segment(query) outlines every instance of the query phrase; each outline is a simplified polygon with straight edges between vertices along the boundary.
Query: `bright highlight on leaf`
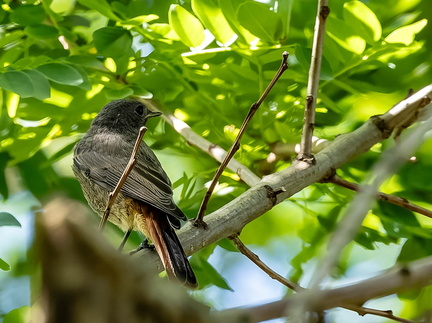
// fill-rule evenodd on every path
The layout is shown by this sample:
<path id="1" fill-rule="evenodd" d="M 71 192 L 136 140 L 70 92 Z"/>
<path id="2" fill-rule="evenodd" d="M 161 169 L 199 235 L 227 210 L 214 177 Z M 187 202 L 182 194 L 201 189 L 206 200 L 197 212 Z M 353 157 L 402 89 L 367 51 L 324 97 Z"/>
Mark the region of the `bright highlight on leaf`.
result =
<path id="1" fill-rule="evenodd" d="M 373 11 L 361 1 L 351 1 L 344 4 L 344 9 L 343 13 L 344 17 L 344 21 L 353 26 L 355 30 L 360 32 L 360 36 L 364 37 L 365 40 L 369 43 L 376 42 L 380 40 L 382 33 L 382 29 L 381 24 Z"/>
<path id="2" fill-rule="evenodd" d="M 267 42 L 272 43 L 279 41 L 283 34 L 283 25 L 280 16 L 276 13 L 270 10 L 268 6 L 261 3 L 251 1 L 249 2 L 245 2 L 239 6 L 237 13 L 238 19 L 241 25 L 254 35 Z"/>
<path id="3" fill-rule="evenodd" d="M 192 0 L 191 4 L 193 10 L 203 23 L 206 28 L 215 36 L 216 40 L 223 44 L 226 44 L 233 41 L 235 34 L 222 12 L 221 8 L 215 4 L 212 0 Z"/>
<path id="4" fill-rule="evenodd" d="M 172 4 L 170 7 L 169 14 L 169 22 L 171 26 L 180 38 L 180 39 L 186 46 L 191 47 L 196 47 L 200 46 L 203 42 L 205 38 L 204 29 L 202 25 L 198 19 L 192 14 L 181 6 Z"/>
<path id="5" fill-rule="evenodd" d="M 386 42 L 391 43 L 401 43 L 407 46 L 411 44 L 414 41 L 415 35 L 419 33 L 426 26 L 428 22 L 427 19 L 423 19 L 419 21 L 410 25 L 399 28 L 394 31 L 388 35 L 385 39 Z"/>

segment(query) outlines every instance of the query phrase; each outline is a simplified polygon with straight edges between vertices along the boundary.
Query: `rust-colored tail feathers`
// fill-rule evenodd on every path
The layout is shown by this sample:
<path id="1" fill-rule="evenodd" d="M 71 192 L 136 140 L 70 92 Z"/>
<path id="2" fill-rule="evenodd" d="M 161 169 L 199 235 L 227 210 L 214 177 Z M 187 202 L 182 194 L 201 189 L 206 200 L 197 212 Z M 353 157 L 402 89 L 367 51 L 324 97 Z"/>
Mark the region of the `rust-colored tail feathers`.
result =
<path id="1" fill-rule="evenodd" d="M 197 283 L 196 278 L 186 256 L 177 236 L 170 224 L 167 215 L 163 212 L 154 208 L 146 206 L 144 208 L 141 204 L 141 209 L 145 209 L 145 212 L 142 212 L 144 219 L 143 223 L 144 227 L 139 229 L 152 241 L 169 277 L 174 278 L 183 284 L 191 288 L 197 288 Z"/>

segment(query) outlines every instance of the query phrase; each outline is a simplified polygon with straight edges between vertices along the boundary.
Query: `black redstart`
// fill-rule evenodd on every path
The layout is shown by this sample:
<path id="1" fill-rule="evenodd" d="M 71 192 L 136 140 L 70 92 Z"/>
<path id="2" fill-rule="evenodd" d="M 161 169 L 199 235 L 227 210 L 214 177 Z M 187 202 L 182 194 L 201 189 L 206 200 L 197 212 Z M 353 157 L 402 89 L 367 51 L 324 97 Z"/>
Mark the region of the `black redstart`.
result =
<path id="1" fill-rule="evenodd" d="M 174 277 L 182 283 L 190 287 L 196 287 L 197 281 L 174 230 L 180 228 L 180 220 L 186 220 L 186 217 L 173 201 L 171 182 L 154 153 L 143 141 L 136 156 L 137 161 L 122 187 L 112 207 L 108 220 L 127 232 L 137 230 L 141 232 L 152 241 L 163 263 L 169 277 Z M 160 115 L 160 113 L 152 112 L 142 103 L 131 100 L 116 100 L 106 105 L 93 121 L 90 128 L 84 137 L 75 145 L 73 164 L 73 170 L 82 188 L 84 195 L 92 209 L 102 217 L 106 208 L 109 193 L 113 191 L 128 163 L 140 128 L 145 125 L 148 118 Z"/>

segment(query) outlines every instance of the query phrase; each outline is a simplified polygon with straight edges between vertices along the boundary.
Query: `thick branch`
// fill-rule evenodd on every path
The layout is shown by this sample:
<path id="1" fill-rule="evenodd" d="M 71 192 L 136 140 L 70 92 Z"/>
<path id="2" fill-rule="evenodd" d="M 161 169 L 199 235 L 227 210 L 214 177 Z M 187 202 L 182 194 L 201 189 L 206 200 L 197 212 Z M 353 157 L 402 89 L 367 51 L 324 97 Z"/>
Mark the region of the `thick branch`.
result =
<path id="1" fill-rule="evenodd" d="M 224 322 L 226 317 L 231 319 L 231 322 L 258 322 L 286 316 L 295 309 L 305 296 L 308 300 L 308 310 L 313 311 L 320 311 L 340 306 L 346 304 L 362 304 L 366 301 L 375 298 L 393 294 L 397 292 L 419 288 L 428 285 L 432 283 L 432 257 L 428 257 L 403 266 L 397 266 L 389 271 L 366 280 L 344 287 L 327 290 L 311 291 L 311 296 L 306 292 L 294 295 L 286 299 L 254 307 L 232 309 L 220 312 L 216 314 L 217 320 Z M 235 314 L 237 316 L 237 320 L 232 319 Z"/>
<path id="2" fill-rule="evenodd" d="M 359 128 L 351 133 L 339 136 L 327 147 L 315 155 L 317 163 L 311 166 L 301 161 L 294 162 L 291 166 L 280 172 L 264 177 L 263 180 L 232 201 L 216 211 L 206 216 L 206 222 L 209 228 L 204 234 L 202 229 L 195 227 L 189 223 L 179 230 L 178 234 L 186 253 L 190 255 L 203 248 L 223 238 L 237 234 L 245 225 L 269 210 L 277 203 L 281 202 L 306 187 L 322 179 L 326 174 L 367 151 L 375 144 L 388 137 L 393 128 L 388 128 L 386 124 L 394 124 L 393 118 L 398 118 L 400 113 L 408 114 L 410 110 L 418 109 L 420 101 L 424 101 L 425 94 L 431 96 L 432 85 L 414 94 L 409 99 L 409 105 L 404 101 L 398 104 L 405 107 L 398 113 L 389 116 L 389 112 L 382 116 L 372 118 Z M 144 250 L 139 252 L 137 256 L 150 253 Z M 273 194 L 269 188 L 279 192 L 279 194 Z"/>

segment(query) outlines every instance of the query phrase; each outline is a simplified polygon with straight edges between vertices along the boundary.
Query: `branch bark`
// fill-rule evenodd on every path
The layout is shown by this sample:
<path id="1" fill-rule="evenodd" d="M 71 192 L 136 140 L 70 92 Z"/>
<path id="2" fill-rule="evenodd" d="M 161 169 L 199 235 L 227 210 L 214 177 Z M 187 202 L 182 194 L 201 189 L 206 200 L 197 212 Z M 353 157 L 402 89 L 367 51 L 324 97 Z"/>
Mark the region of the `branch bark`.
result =
<path id="1" fill-rule="evenodd" d="M 231 322 L 246 322 L 250 323 L 263 321 L 286 316 L 292 312 L 304 298 L 308 298 L 308 310 L 317 312 L 332 308 L 350 304 L 362 304 L 368 300 L 375 298 L 393 294 L 400 291 L 414 289 L 432 284 L 432 257 L 427 257 L 403 266 L 397 266 L 387 272 L 366 280 L 347 286 L 333 289 L 305 292 L 294 295 L 286 299 L 258 306 L 232 309 L 219 312 L 214 315 L 218 321 L 223 322 L 227 319 Z"/>
<path id="2" fill-rule="evenodd" d="M 424 97 L 432 98 L 432 85 L 429 85 L 398 104 L 384 115 L 373 117 L 359 128 L 351 133 L 338 136 L 330 145 L 315 155 L 317 163 L 313 165 L 300 161 L 293 162 L 291 166 L 279 172 L 265 177 L 247 191 L 232 201 L 216 211 L 206 216 L 206 222 L 209 229 L 205 231 L 187 223 L 178 232 L 178 236 L 188 256 L 207 246 L 222 239 L 239 233 L 245 225 L 266 212 L 279 203 L 308 186 L 320 180 L 339 166 L 369 150 L 375 144 L 389 137 L 393 129 L 403 120 L 400 115 L 409 116 L 424 107 L 432 107 Z M 136 257 L 148 257 L 152 253 L 147 250 L 137 252 Z M 157 256 L 153 253 L 153 260 L 157 261 Z M 395 107 L 401 107 L 396 112 Z"/>

